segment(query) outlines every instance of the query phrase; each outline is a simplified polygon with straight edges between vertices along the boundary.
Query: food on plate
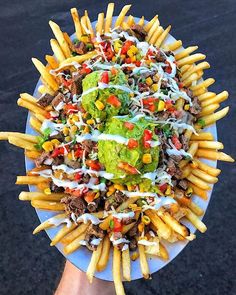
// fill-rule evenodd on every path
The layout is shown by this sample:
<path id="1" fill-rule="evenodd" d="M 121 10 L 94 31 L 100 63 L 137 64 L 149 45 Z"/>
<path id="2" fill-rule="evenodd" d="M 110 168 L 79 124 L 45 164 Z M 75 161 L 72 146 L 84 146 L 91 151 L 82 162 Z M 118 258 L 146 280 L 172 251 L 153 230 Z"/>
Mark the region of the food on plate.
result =
<path id="1" fill-rule="evenodd" d="M 75 26 L 76 38 L 71 38 L 53 22 L 49 23 L 55 36 L 50 42 L 54 55 L 46 55 L 47 66 L 35 58 L 31 59 L 41 75 L 42 84 L 38 89 L 38 98 L 22 92 L 17 104 L 31 111 L 30 124 L 39 135 L 32 135 L 10 132 L 0 132 L 0 138 L 24 149 L 26 157 L 33 160 L 36 166 L 24 176 L 17 176 L 17 184 L 28 184 L 37 186 L 37 192 L 22 192 L 18 199 L 30 201 L 33 207 L 44 210 L 58 211 L 55 216 L 45 221 L 34 230 L 34 235 L 44 229 L 61 226 L 50 245 L 63 244 L 65 254 L 69 254 L 83 247 L 87 247 L 93 253 L 87 272 L 90 283 L 96 271 L 101 271 L 106 268 L 109 258 L 110 248 L 113 247 L 113 274 L 117 294 L 124 294 L 122 283 L 121 268 L 125 280 L 131 280 L 131 262 L 139 258 L 141 271 L 145 279 L 150 278 L 148 259 L 149 255 L 168 260 L 167 244 L 187 240 L 192 240 L 196 237 L 182 221 L 185 217 L 202 233 L 206 231 L 206 227 L 200 218 L 204 211 L 191 199 L 194 194 L 205 200 L 212 184 L 218 181 L 217 177 L 221 171 L 203 162 L 201 158 L 234 162 L 232 158 L 219 150 L 223 149 L 223 144 L 214 140 L 213 135 L 203 129 L 225 116 L 228 112 L 228 107 L 216 112 L 222 102 L 228 98 L 228 92 L 217 94 L 208 91 L 208 87 L 214 83 L 214 79 L 201 80 L 205 69 L 209 68 L 209 64 L 204 61 L 205 55 L 199 53 L 191 54 L 198 48 L 194 45 L 183 50 L 181 41 L 165 42 L 171 27 L 163 29 L 157 16 L 145 24 L 143 16 L 137 24 L 132 16 L 125 17 L 131 5 L 125 5 L 112 27 L 114 4 L 110 2 L 105 18 L 103 13 L 99 14 L 95 31 L 92 26 L 87 12 L 80 18 L 76 8 L 70 9 Z"/>

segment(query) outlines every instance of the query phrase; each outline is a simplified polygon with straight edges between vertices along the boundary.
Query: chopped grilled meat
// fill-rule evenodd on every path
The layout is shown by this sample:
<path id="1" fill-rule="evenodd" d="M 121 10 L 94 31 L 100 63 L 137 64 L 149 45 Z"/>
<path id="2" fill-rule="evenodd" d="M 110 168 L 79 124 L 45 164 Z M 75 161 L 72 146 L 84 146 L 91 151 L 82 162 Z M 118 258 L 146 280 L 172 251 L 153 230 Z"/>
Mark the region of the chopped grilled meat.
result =
<path id="1" fill-rule="evenodd" d="M 174 176 L 176 179 L 180 179 L 182 175 L 182 172 L 180 168 L 178 167 L 176 167 L 176 172 L 175 170 Z"/>
<path id="2" fill-rule="evenodd" d="M 180 135 L 180 141 L 182 145 L 182 147 L 185 151 L 189 149 L 189 139 L 184 135 Z"/>
<path id="3" fill-rule="evenodd" d="M 178 182 L 178 186 L 185 190 L 188 188 L 188 184 L 187 180 L 183 179 Z"/>
<path id="4" fill-rule="evenodd" d="M 132 30 L 139 41 L 144 41 L 146 36 L 147 36 L 147 32 L 145 31 L 143 27 L 137 24 L 135 24 L 131 26 L 131 30 Z"/>
<path id="5" fill-rule="evenodd" d="M 191 125 L 192 125 L 192 124 L 195 120 L 195 118 L 191 113 L 187 112 L 185 112 L 182 118 L 183 123 L 185 123 Z"/>
<path id="6" fill-rule="evenodd" d="M 61 201 L 65 206 L 65 212 L 69 214 L 74 213 L 76 216 L 77 217 L 85 213 L 86 208 L 86 204 L 84 200 L 82 198 L 71 196 L 65 196 Z"/>
<path id="7" fill-rule="evenodd" d="M 164 120 L 163 121 L 167 120 L 169 116 L 168 112 L 164 111 L 156 113 L 156 118 L 157 116 L 158 120 L 162 120 L 160 121 Z"/>
<path id="8" fill-rule="evenodd" d="M 87 174 L 84 174 L 82 178 L 82 181 L 80 182 L 87 184 L 89 182 L 90 178 L 91 177 Z"/>
<path id="9" fill-rule="evenodd" d="M 64 162 L 64 157 L 58 156 L 59 157 L 56 157 L 53 159 L 53 163 L 52 164 L 57 166 L 63 164 Z"/>
<path id="10" fill-rule="evenodd" d="M 158 63 L 159 62 L 165 62 L 166 58 L 164 54 L 159 50 L 158 50 L 155 57 Z"/>
<path id="11" fill-rule="evenodd" d="M 120 205 L 118 204 L 120 203 L 116 202 L 115 197 L 115 195 L 110 196 L 107 200 L 106 198 L 104 209 L 105 208 L 106 211 L 110 211 L 112 206 L 115 208 L 116 208 Z"/>
<path id="12" fill-rule="evenodd" d="M 125 217 L 127 218 L 122 218 L 122 223 L 125 225 L 127 225 L 135 221 L 135 219 L 130 217 Z"/>
<path id="13" fill-rule="evenodd" d="M 44 161 L 50 157 L 50 154 L 47 152 L 42 152 L 42 153 L 36 160 L 35 158 L 35 163 L 36 167 L 40 167 L 44 162 Z"/>
<path id="14" fill-rule="evenodd" d="M 186 88 L 186 94 L 191 98 L 195 97 L 193 96 L 193 92 L 188 88 Z"/>
<path id="15" fill-rule="evenodd" d="M 51 103 L 54 108 L 55 109 L 60 103 L 64 101 L 64 95 L 62 93 L 58 93 L 54 98 Z"/>
<path id="16" fill-rule="evenodd" d="M 196 115 L 200 113 L 202 108 L 201 107 L 199 99 L 196 97 L 194 97 L 192 101 L 192 106 L 191 106 L 189 111 L 190 111 L 191 114 Z"/>
<path id="17" fill-rule="evenodd" d="M 129 198 L 127 196 L 120 191 L 116 191 L 115 194 L 115 201 L 120 204 L 127 200 Z"/>
<path id="18" fill-rule="evenodd" d="M 63 187 L 59 187 L 52 182 L 50 182 L 50 188 L 51 192 L 58 193 L 64 192 L 64 188 Z"/>
<path id="19" fill-rule="evenodd" d="M 86 53 L 87 51 L 86 44 L 84 42 L 80 41 L 78 43 L 74 45 L 73 49 L 77 54 L 82 55 Z"/>
<path id="20" fill-rule="evenodd" d="M 168 85 L 168 81 L 162 79 L 161 82 L 161 88 L 166 89 Z"/>
<path id="21" fill-rule="evenodd" d="M 135 238 L 132 238 L 130 241 L 129 245 L 129 249 L 132 251 L 136 250 L 137 248 L 137 242 Z"/>
<path id="22" fill-rule="evenodd" d="M 140 83 L 139 82 L 138 87 L 139 92 L 144 92 L 149 91 L 149 86 L 145 83 Z"/>
<path id="23" fill-rule="evenodd" d="M 94 239 L 103 238 L 105 234 L 105 232 L 97 225 L 95 225 L 91 224 L 88 228 L 86 232 L 85 241 L 87 241 L 87 248 L 92 251 L 96 250 L 97 246 L 96 245 L 92 245 L 91 242 Z"/>
<path id="24" fill-rule="evenodd" d="M 178 179 L 180 178 L 182 173 L 180 169 L 179 169 L 175 163 L 175 161 L 171 158 L 170 157 L 167 163 L 167 170 L 168 174 L 172 175 L 170 176 L 174 176 Z"/>
<path id="25" fill-rule="evenodd" d="M 71 160 L 67 157 L 64 158 L 64 163 L 70 167 L 74 169 L 82 168 L 81 167 L 81 163 L 79 161 L 75 161 Z"/>
<path id="26" fill-rule="evenodd" d="M 45 107 L 49 106 L 54 98 L 55 97 L 47 93 L 43 94 L 37 101 L 37 102 L 40 106 Z"/>
<path id="27" fill-rule="evenodd" d="M 177 163 L 181 161 L 183 157 L 180 155 L 170 155 L 171 160 L 172 159 Z"/>
<path id="28" fill-rule="evenodd" d="M 137 235 L 138 231 L 138 224 L 137 223 L 128 231 L 127 235 L 130 237 L 135 237 Z"/>
<path id="29" fill-rule="evenodd" d="M 94 144 L 93 143 L 91 140 L 84 140 L 82 143 L 83 150 L 84 150 L 88 153 L 90 153 L 92 150 Z"/>
<path id="30" fill-rule="evenodd" d="M 87 208 L 89 212 L 95 212 L 98 206 L 98 204 L 99 200 L 97 198 L 95 201 L 88 203 Z"/>
<path id="31" fill-rule="evenodd" d="M 72 96 L 74 95 L 78 95 L 82 93 L 82 81 L 85 76 L 83 75 L 85 74 L 82 74 L 78 73 L 77 75 L 73 76 L 72 81 L 72 83 L 70 87 L 71 87 L 70 89 Z"/>
<path id="32" fill-rule="evenodd" d="M 59 132 L 58 134 L 51 136 L 49 136 L 50 141 L 51 140 L 54 139 L 60 140 L 58 141 L 63 142 L 64 141 L 64 137 L 63 132 Z"/>

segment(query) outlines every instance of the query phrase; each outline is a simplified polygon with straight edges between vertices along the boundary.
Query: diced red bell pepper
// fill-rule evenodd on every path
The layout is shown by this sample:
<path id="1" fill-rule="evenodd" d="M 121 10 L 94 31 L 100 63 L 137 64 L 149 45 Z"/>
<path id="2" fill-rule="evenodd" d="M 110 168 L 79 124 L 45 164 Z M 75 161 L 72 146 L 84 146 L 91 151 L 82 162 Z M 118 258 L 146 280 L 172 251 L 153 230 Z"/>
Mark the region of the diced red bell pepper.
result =
<path id="1" fill-rule="evenodd" d="M 145 129 L 143 135 L 143 144 L 145 148 L 150 148 L 150 146 L 151 146 L 149 142 L 152 138 L 152 131 L 151 131 L 147 129 Z"/>
<path id="2" fill-rule="evenodd" d="M 138 68 L 139 67 L 141 66 L 141 61 L 136 61 L 135 64 Z"/>
<path id="3" fill-rule="evenodd" d="M 113 231 L 116 232 L 121 232 L 123 227 L 122 222 L 120 219 L 113 217 L 114 222 L 114 226 Z"/>
<path id="4" fill-rule="evenodd" d="M 130 130 L 133 130 L 135 126 L 133 123 L 129 122 L 124 122 L 125 129 L 126 128 Z"/>
<path id="5" fill-rule="evenodd" d="M 165 107 L 167 111 L 168 110 L 170 112 L 172 112 L 176 110 L 171 100 L 167 100 L 165 103 Z"/>
<path id="6" fill-rule="evenodd" d="M 74 176 L 74 178 L 77 182 L 78 181 L 82 178 L 82 174 L 80 172 L 76 172 Z"/>
<path id="7" fill-rule="evenodd" d="M 167 183 L 163 183 L 165 184 L 159 185 L 159 188 L 163 194 L 166 190 L 167 188 Z"/>
<path id="8" fill-rule="evenodd" d="M 116 68 L 114 67 L 111 68 L 111 73 L 112 75 L 116 75 L 118 72 Z"/>
<path id="9" fill-rule="evenodd" d="M 84 63 L 83 65 L 82 63 L 82 69 L 80 71 L 81 74 L 87 74 L 91 73 L 92 70 L 87 66 L 88 65 Z"/>
<path id="10" fill-rule="evenodd" d="M 79 148 L 78 149 L 74 151 L 74 156 L 77 158 L 82 158 L 83 154 L 83 150 Z"/>
<path id="11" fill-rule="evenodd" d="M 115 108 L 119 108 L 121 105 L 121 103 L 119 99 L 114 95 L 110 95 L 107 100 L 107 104 L 108 103 L 115 107 Z"/>
<path id="12" fill-rule="evenodd" d="M 129 57 L 125 59 L 125 63 L 128 64 L 132 63 L 131 60 L 131 58 Z"/>
<path id="13" fill-rule="evenodd" d="M 168 61 L 164 62 L 168 65 L 165 67 L 165 72 L 169 74 L 173 73 L 172 72 L 172 68 L 169 62 Z"/>
<path id="14" fill-rule="evenodd" d="M 159 99 L 152 97 L 148 97 L 150 98 L 146 98 L 142 100 L 144 105 L 148 105 L 152 104 L 158 100 Z"/>
<path id="15" fill-rule="evenodd" d="M 121 162 L 118 164 L 118 168 L 119 168 L 130 174 L 139 174 L 139 171 L 134 167 L 126 162 Z"/>
<path id="16" fill-rule="evenodd" d="M 173 135 L 171 139 L 172 143 L 173 143 L 177 150 L 180 150 L 182 146 L 181 142 L 180 142 L 178 137 L 175 135 Z"/>
<path id="17" fill-rule="evenodd" d="M 67 79 L 62 78 L 62 82 L 65 87 L 69 87 L 72 83 L 72 79 L 65 80 Z"/>
<path id="18" fill-rule="evenodd" d="M 101 82 L 107 84 L 109 83 L 109 75 L 107 71 L 104 71 L 101 76 Z"/>
<path id="19" fill-rule="evenodd" d="M 55 148 L 51 155 L 52 158 L 56 158 L 57 156 L 64 155 L 65 151 L 63 147 L 59 147 L 61 148 Z M 65 145 L 65 147 L 68 151 L 69 147 L 68 150 Z"/>
<path id="20" fill-rule="evenodd" d="M 86 162 L 87 166 L 89 166 L 92 170 L 96 170 L 97 171 L 101 170 L 101 166 L 99 162 L 95 160 L 87 160 Z"/>
<path id="21" fill-rule="evenodd" d="M 157 107 L 153 104 L 151 106 L 150 104 L 148 108 L 151 112 L 155 112 L 156 108 Z"/>
<path id="22" fill-rule="evenodd" d="M 108 48 L 106 52 L 105 53 L 106 57 L 108 61 L 111 60 L 114 55 L 114 53 L 111 48 Z"/>
<path id="23" fill-rule="evenodd" d="M 78 112 L 78 106 L 76 105 L 70 104 L 68 104 L 64 106 L 64 111 L 65 109 L 66 113 L 70 114 Z"/>
<path id="24" fill-rule="evenodd" d="M 84 197 L 85 201 L 88 203 L 93 202 L 94 198 L 95 198 L 96 192 L 90 191 L 88 191 Z"/>
<path id="25" fill-rule="evenodd" d="M 125 42 L 121 50 L 121 54 L 126 54 L 129 49 L 134 43 L 132 41 L 129 40 L 125 41 Z"/>
<path id="26" fill-rule="evenodd" d="M 130 138 L 128 142 L 128 148 L 131 149 L 138 147 L 138 141 L 132 138 Z"/>

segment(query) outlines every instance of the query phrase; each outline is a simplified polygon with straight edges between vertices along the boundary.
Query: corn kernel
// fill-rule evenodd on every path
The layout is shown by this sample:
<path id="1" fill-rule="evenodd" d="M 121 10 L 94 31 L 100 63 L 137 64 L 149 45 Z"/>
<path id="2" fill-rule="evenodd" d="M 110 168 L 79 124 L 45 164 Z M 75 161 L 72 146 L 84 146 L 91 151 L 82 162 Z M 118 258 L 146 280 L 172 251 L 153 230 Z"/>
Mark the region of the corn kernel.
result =
<path id="1" fill-rule="evenodd" d="M 114 43 L 114 50 L 117 54 L 119 52 L 122 47 L 122 42 L 120 40 L 116 40 Z"/>
<path id="2" fill-rule="evenodd" d="M 90 131 L 89 127 L 87 126 L 86 125 L 83 131 L 84 134 L 91 132 Z"/>
<path id="3" fill-rule="evenodd" d="M 52 139 L 51 141 L 54 147 L 56 147 L 61 144 L 59 140 L 55 139 Z"/>
<path id="4" fill-rule="evenodd" d="M 153 92 L 157 92 L 158 90 L 158 84 L 156 83 L 152 85 L 151 88 Z"/>
<path id="5" fill-rule="evenodd" d="M 195 168 L 199 167 L 198 166 L 197 162 L 193 160 L 190 164 L 191 167 L 195 169 Z"/>
<path id="6" fill-rule="evenodd" d="M 109 197 L 114 193 L 112 191 L 108 191 L 106 194 L 107 197 Z"/>
<path id="7" fill-rule="evenodd" d="M 45 188 L 44 191 L 45 194 L 50 195 L 51 193 L 51 192 L 50 188 Z"/>
<path id="8" fill-rule="evenodd" d="M 138 224 L 138 228 L 139 232 L 143 232 L 144 228 L 144 222 L 143 224 L 142 222 Z"/>
<path id="9" fill-rule="evenodd" d="M 151 60 L 147 60 L 145 61 L 147 65 L 150 65 L 152 61 Z"/>
<path id="10" fill-rule="evenodd" d="M 78 122 L 79 120 L 78 116 L 74 115 L 72 117 L 72 121 L 74 122 Z"/>
<path id="11" fill-rule="evenodd" d="M 156 82 L 158 82 L 160 78 L 159 74 L 157 72 L 153 77 L 153 81 Z"/>
<path id="12" fill-rule="evenodd" d="M 128 192 L 129 191 L 133 191 L 134 190 L 134 186 L 132 185 L 127 185 Z"/>
<path id="13" fill-rule="evenodd" d="M 52 151 L 54 148 L 53 143 L 51 141 L 47 141 L 45 142 L 44 142 L 42 146 L 45 151 L 48 152 Z"/>
<path id="14" fill-rule="evenodd" d="M 158 109 L 156 109 L 160 112 L 164 110 L 165 106 L 165 102 L 161 100 L 159 100 L 158 105 Z"/>
<path id="15" fill-rule="evenodd" d="M 136 62 L 137 58 L 136 60 L 136 56 L 132 56 L 131 59 L 132 64 L 133 63 Z"/>
<path id="16" fill-rule="evenodd" d="M 153 84 L 153 81 L 151 77 L 147 77 L 149 78 L 146 78 L 146 83 L 149 87 L 150 86 Z"/>
<path id="17" fill-rule="evenodd" d="M 186 191 L 186 196 L 190 197 L 192 195 L 193 191 L 192 187 L 188 187 L 188 189 Z"/>
<path id="18" fill-rule="evenodd" d="M 171 186 L 169 184 L 165 192 L 166 195 L 170 195 L 171 193 Z"/>
<path id="19" fill-rule="evenodd" d="M 137 204 L 129 204 L 128 208 L 132 210 L 133 211 L 135 211 L 137 207 Z"/>
<path id="20" fill-rule="evenodd" d="M 189 104 L 185 104 L 184 106 L 184 110 L 188 111 L 190 109 L 190 105 Z"/>
<path id="21" fill-rule="evenodd" d="M 116 56 L 113 56 L 112 58 L 112 62 L 115 62 L 116 60 Z"/>
<path id="22" fill-rule="evenodd" d="M 108 189 L 108 191 L 114 193 L 116 189 L 115 189 L 114 185 L 111 185 Z"/>
<path id="23" fill-rule="evenodd" d="M 73 156 L 71 152 L 70 151 L 67 155 L 67 156 L 69 160 L 73 160 Z"/>
<path id="24" fill-rule="evenodd" d="M 97 100 L 95 103 L 96 106 L 98 110 L 102 110 L 106 107 L 105 106 L 101 101 Z"/>
<path id="25" fill-rule="evenodd" d="M 71 137 L 70 136 L 66 136 L 65 139 L 66 142 L 70 142 L 71 141 Z"/>
<path id="26" fill-rule="evenodd" d="M 149 222 L 151 222 L 149 217 L 145 215 L 141 217 L 143 218 L 141 219 L 144 224 L 147 225 L 151 223 Z"/>
<path id="27" fill-rule="evenodd" d="M 65 137 L 66 136 L 69 134 L 69 128 L 68 127 L 64 127 L 62 131 Z"/>
<path id="28" fill-rule="evenodd" d="M 145 153 L 147 154 L 144 154 L 142 158 L 142 162 L 145 164 L 150 164 L 152 162 L 152 158 L 151 154 Z"/>
<path id="29" fill-rule="evenodd" d="M 119 191 L 125 190 L 125 187 L 122 185 L 118 184 L 114 184 L 114 188 L 117 190 L 121 190 Z"/>
<path id="30" fill-rule="evenodd" d="M 130 94 L 130 97 L 134 97 L 134 93 L 132 91 Z"/>
<path id="31" fill-rule="evenodd" d="M 131 259 L 133 261 L 134 261 L 138 259 L 139 255 L 139 253 L 138 252 L 134 252 L 133 254 L 132 252 Z"/>
<path id="32" fill-rule="evenodd" d="M 88 35 L 82 35 L 80 39 L 80 41 L 85 42 L 83 43 L 88 43 L 89 42 L 89 38 Z"/>
<path id="33" fill-rule="evenodd" d="M 127 50 L 127 55 L 130 57 L 134 56 L 137 52 L 138 54 L 138 48 L 136 46 L 132 45 L 132 47 L 131 45 L 128 51 Z"/>
<path id="34" fill-rule="evenodd" d="M 77 132 L 78 128 L 76 125 L 73 125 L 70 129 L 71 133 L 74 134 Z"/>
<path id="35" fill-rule="evenodd" d="M 120 56 L 120 57 L 122 60 L 126 58 L 127 57 L 123 54 L 121 55 Z"/>
<path id="36" fill-rule="evenodd" d="M 94 119 L 89 119 L 85 122 L 89 125 L 91 125 L 95 124 L 95 123 Z"/>
<path id="37" fill-rule="evenodd" d="M 95 199 L 99 198 L 100 194 L 100 192 L 97 192 L 94 198 Z"/>

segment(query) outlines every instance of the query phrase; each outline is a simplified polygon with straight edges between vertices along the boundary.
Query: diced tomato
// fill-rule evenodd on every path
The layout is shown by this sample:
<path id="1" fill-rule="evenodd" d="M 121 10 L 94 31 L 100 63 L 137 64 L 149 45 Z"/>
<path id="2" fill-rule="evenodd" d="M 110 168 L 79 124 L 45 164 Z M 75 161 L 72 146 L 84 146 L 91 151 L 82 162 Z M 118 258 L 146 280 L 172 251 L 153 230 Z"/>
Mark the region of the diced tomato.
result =
<path id="1" fill-rule="evenodd" d="M 107 71 L 104 71 L 101 76 L 101 82 L 107 84 L 109 83 L 109 76 Z"/>
<path id="2" fill-rule="evenodd" d="M 126 162 L 121 162 L 118 164 L 118 168 L 119 168 L 130 174 L 138 174 L 139 172 L 137 169 Z"/>
<path id="3" fill-rule="evenodd" d="M 184 83 L 182 82 L 178 82 L 178 85 L 181 90 L 184 86 Z"/>
<path id="4" fill-rule="evenodd" d="M 82 174 L 80 172 L 76 172 L 74 176 L 74 178 L 77 182 L 78 181 L 82 178 Z"/>
<path id="5" fill-rule="evenodd" d="M 172 72 L 172 68 L 169 62 L 168 61 L 164 62 L 168 65 L 165 67 L 165 72 L 169 74 L 173 73 Z"/>
<path id="6" fill-rule="evenodd" d="M 142 100 L 144 105 L 148 105 L 152 104 L 158 100 L 159 99 L 152 97 L 150 97 Z"/>
<path id="7" fill-rule="evenodd" d="M 163 194 L 166 190 L 167 188 L 167 183 L 160 185 L 159 188 Z"/>
<path id="8" fill-rule="evenodd" d="M 87 160 L 86 162 L 87 166 L 89 166 L 92 170 L 96 170 L 97 171 L 101 170 L 101 166 L 99 162 L 95 160 Z"/>
<path id="9" fill-rule="evenodd" d="M 121 50 L 121 54 L 126 54 L 130 47 L 131 46 L 134 44 L 132 41 L 127 40 L 127 42 L 126 40 Z"/>
<path id="10" fill-rule="evenodd" d="M 131 149 L 138 147 L 138 141 L 132 138 L 130 138 L 128 142 L 128 148 Z"/>
<path id="11" fill-rule="evenodd" d="M 165 107 L 167 111 L 168 110 L 170 112 L 172 112 L 176 110 L 171 100 L 167 100 L 165 103 Z"/>
<path id="12" fill-rule="evenodd" d="M 111 73 L 112 75 L 116 75 L 118 71 L 116 71 L 118 70 L 114 67 L 111 68 Z"/>
<path id="13" fill-rule="evenodd" d="M 50 112 L 47 112 L 46 117 L 46 119 L 51 119 L 52 118 Z"/>
<path id="14" fill-rule="evenodd" d="M 72 83 L 72 79 L 65 80 L 67 79 L 62 78 L 62 82 L 65 87 L 69 87 Z"/>
<path id="15" fill-rule="evenodd" d="M 121 105 L 121 103 L 119 99 L 114 95 L 110 95 L 107 100 L 107 104 L 108 103 L 115 107 L 115 108 L 119 108 Z"/>
<path id="16" fill-rule="evenodd" d="M 108 61 L 111 60 L 114 55 L 114 53 L 111 48 L 108 48 L 106 52 L 105 53 L 106 57 Z"/>
<path id="17" fill-rule="evenodd" d="M 138 68 L 139 67 L 141 66 L 141 61 L 136 61 L 135 64 Z"/>
<path id="18" fill-rule="evenodd" d="M 177 150 L 181 149 L 182 145 L 180 141 L 179 142 L 179 138 L 175 135 L 173 135 L 171 139 L 172 141 L 172 142 L 176 148 Z"/>
<path id="19" fill-rule="evenodd" d="M 94 198 L 95 198 L 96 192 L 90 191 L 88 191 L 84 197 L 85 201 L 88 203 L 93 202 Z"/>
<path id="20" fill-rule="evenodd" d="M 92 70 L 87 66 L 88 65 L 84 63 L 83 65 L 82 63 L 82 70 L 81 68 L 80 73 L 85 74 L 89 74 Z"/>
<path id="21" fill-rule="evenodd" d="M 76 197 L 81 197 L 83 193 L 83 190 L 80 189 L 76 190 L 71 189 L 67 188 L 66 188 L 65 192 L 68 194 L 69 194 Z"/>
<path id="22" fill-rule="evenodd" d="M 156 108 L 157 107 L 153 104 L 151 106 L 150 104 L 148 108 L 151 112 L 155 112 Z"/>
<path id="23" fill-rule="evenodd" d="M 121 232 L 123 227 L 122 222 L 120 219 L 113 217 L 114 222 L 114 226 L 113 231 L 116 232 Z"/>
<path id="24" fill-rule="evenodd" d="M 128 64 L 132 63 L 131 62 L 131 58 L 129 57 L 125 59 L 125 63 Z"/>
<path id="25" fill-rule="evenodd" d="M 69 114 L 73 113 L 78 112 L 78 108 L 77 105 L 69 104 L 68 104 L 64 106 L 64 110 Z"/>
<path id="26" fill-rule="evenodd" d="M 127 129 L 132 130 L 134 129 L 135 125 L 133 123 L 129 122 L 124 122 L 124 125 Z"/>
<path id="27" fill-rule="evenodd" d="M 150 144 L 149 142 L 152 138 L 152 131 L 151 131 L 147 129 L 145 129 L 143 135 L 143 144 L 145 148 L 150 148 Z"/>
<path id="28" fill-rule="evenodd" d="M 51 155 L 52 158 L 56 158 L 57 156 L 64 155 L 65 151 L 63 147 L 59 147 L 61 148 L 55 148 Z M 67 152 L 69 148 L 66 148 L 66 145 L 65 147 L 67 150 Z"/>
<path id="29" fill-rule="evenodd" d="M 83 154 L 83 150 L 80 148 L 78 148 L 78 149 L 74 151 L 74 156 L 77 158 L 82 158 Z"/>

